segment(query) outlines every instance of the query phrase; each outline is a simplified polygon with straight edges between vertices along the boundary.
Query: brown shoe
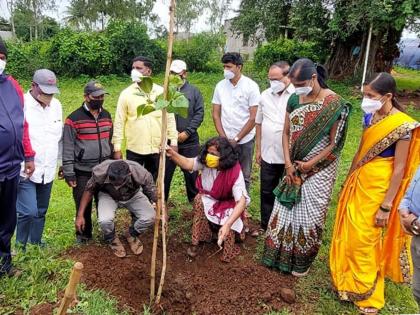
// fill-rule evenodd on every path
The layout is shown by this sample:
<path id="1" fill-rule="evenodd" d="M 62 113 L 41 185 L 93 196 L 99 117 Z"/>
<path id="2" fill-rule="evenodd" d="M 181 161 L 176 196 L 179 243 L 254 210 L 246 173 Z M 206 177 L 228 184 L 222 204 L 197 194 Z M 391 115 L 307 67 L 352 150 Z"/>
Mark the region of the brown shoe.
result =
<path id="1" fill-rule="evenodd" d="M 143 249 L 143 245 L 139 238 L 137 236 L 135 237 L 131 236 L 128 232 L 126 235 L 127 243 L 128 241 L 129 245 L 131 250 L 135 255 L 139 255 L 142 253 Z"/>
<path id="2" fill-rule="evenodd" d="M 124 247 L 118 237 L 115 237 L 114 239 L 109 245 L 113 252 L 117 257 L 122 258 L 126 256 L 126 252 Z"/>

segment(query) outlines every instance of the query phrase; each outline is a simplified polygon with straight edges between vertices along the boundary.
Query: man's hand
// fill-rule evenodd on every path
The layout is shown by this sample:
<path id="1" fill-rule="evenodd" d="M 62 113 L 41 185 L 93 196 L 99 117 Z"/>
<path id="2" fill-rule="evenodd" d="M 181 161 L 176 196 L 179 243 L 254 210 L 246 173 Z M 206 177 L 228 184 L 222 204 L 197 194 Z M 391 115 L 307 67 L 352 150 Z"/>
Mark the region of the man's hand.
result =
<path id="1" fill-rule="evenodd" d="M 228 139 L 232 146 L 235 147 L 239 144 L 238 143 L 236 140 L 232 139 Z"/>
<path id="2" fill-rule="evenodd" d="M 178 152 L 178 146 L 175 146 L 171 145 L 170 147 L 173 151 Z"/>
<path id="3" fill-rule="evenodd" d="M 120 160 L 122 159 L 122 155 L 121 151 L 115 151 L 113 154 L 114 161 L 115 160 Z"/>
<path id="4" fill-rule="evenodd" d="M 76 180 L 72 180 L 66 179 L 65 180 L 69 187 L 74 188 L 78 185 L 77 184 Z"/>
<path id="5" fill-rule="evenodd" d="M 180 133 L 178 133 L 178 143 L 182 143 L 186 141 L 189 137 L 188 133 L 184 131 Z"/>
<path id="6" fill-rule="evenodd" d="M 34 161 L 26 161 L 24 166 L 25 170 L 25 173 L 29 179 L 31 177 L 35 170 L 35 166 Z"/>
<path id="7" fill-rule="evenodd" d="M 261 167 L 261 150 L 256 150 L 256 164 L 260 165 Z"/>
<path id="8" fill-rule="evenodd" d="M 64 179 L 64 175 L 63 168 L 64 167 L 60 166 L 58 172 L 58 178 L 59 180 L 63 180 Z"/>
<path id="9" fill-rule="evenodd" d="M 76 230 L 80 232 L 81 233 L 82 233 L 85 227 L 85 219 L 82 217 L 81 216 L 77 216 L 75 223 Z"/>
<path id="10" fill-rule="evenodd" d="M 410 235 L 418 235 L 418 232 L 414 231 L 413 230 L 412 222 L 417 219 L 417 216 L 416 216 L 408 211 L 406 210 L 401 210 L 399 214 L 400 216 L 400 221 L 404 232 Z"/>

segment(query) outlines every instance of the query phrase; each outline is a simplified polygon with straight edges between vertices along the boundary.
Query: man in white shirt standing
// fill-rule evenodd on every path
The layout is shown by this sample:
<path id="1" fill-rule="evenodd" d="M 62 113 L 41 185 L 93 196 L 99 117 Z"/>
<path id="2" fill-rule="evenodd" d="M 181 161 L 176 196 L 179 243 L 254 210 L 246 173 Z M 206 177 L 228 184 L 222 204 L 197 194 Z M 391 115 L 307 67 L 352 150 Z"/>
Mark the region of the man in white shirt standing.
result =
<path id="1" fill-rule="evenodd" d="M 36 153 L 34 162 L 35 164 L 35 170 L 31 177 L 27 177 L 22 163 L 20 182 L 18 187 L 17 202 L 17 214 L 16 243 L 24 248 L 28 242 L 32 244 L 39 244 L 40 246 L 45 222 L 45 217 L 49 204 L 52 186 L 53 181 L 55 177 L 58 157 L 61 155 L 60 143 L 63 128 L 62 115 L 62 107 L 60 101 L 54 98 L 54 94 L 59 93 L 56 76 L 53 72 L 47 69 L 40 69 L 35 72 L 30 90 L 24 96 L 24 110 L 26 119 L 29 125 L 29 135 L 33 149 Z"/>
<path id="2" fill-rule="evenodd" d="M 262 92 L 259 106 L 256 117 L 256 162 L 261 166 L 260 173 L 261 226 L 261 229 L 265 231 L 269 221 L 274 203 L 274 196 L 273 191 L 278 184 L 284 171 L 284 159 L 282 143 L 282 138 L 286 109 L 289 97 L 296 91 L 288 76 L 290 66 L 286 61 L 281 61 L 273 64 L 270 68 L 268 74 L 268 79 L 271 87 Z"/>
<path id="3" fill-rule="evenodd" d="M 219 136 L 228 138 L 231 143 L 239 146 L 239 160 L 245 180 L 247 191 L 249 191 L 254 146 L 255 128 L 255 119 L 260 97 L 260 92 L 257 83 L 252 80 L 241 73 L 243 65 L 243 60 L 239 53 L 225 53 L 221 59 L 224 69 L 224 75 L 225 79 L 219 82 L 216 86 L 212 101 L 213 105 L 212 114 L 214 123 Z"/>

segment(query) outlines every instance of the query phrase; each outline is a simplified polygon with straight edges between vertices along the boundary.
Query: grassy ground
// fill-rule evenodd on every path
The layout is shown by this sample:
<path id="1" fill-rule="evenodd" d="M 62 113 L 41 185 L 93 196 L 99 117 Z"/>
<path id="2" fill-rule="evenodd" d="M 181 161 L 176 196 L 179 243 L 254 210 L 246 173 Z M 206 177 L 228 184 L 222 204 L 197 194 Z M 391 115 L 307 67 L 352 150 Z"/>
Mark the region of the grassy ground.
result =
<path id="1" fill-rule="evenodd" d="M 420 71 L 416 70 L 399 67 L 394 67 L 393 71 L 393 75 L 396 79 L 398 84 L 398 90 L 401 91 L 411 92 L 413 91 L 420 90 Z"/>
<path id="2" fill-rule="evenodd" d="M 14 260 L 17 266 L 25 271 L 23 276 L 17 279 L 1 279 L 0 284 L 0 314 L 14 314 L 18 309 L 26 312 L 35 305 L 45 302 L 55 303 L 58 293 L 64 288 L 73 262 L 59 258 L 60 254 L 68 248 L 74 245 L 74 235 L 73 220 L 75 211 L 70 189 L 61 181 L 56 181 L 54 185 L 44 236 L 48 245 L 44 250 L 31 246 L 25 254 L 18 253 Z M 335 207 L 337 200 L 337 189 L 335 189 L 328 217 L 324 241 L 318 257 L 309 275 L 298 282 L 298 297 L 311 309 L 311 313 L 324 314 L 357 314 L 356 310 L 352 305 L 340 303 L 331 290 L 328 266 L 328 250 L 331 237 Z M 355 106 L 351 119 L 349 135 L 343 154 L 336 188 L 341 186 L 359 141 L 361 130 L 360 126 L 361 116 L 359 96 L 358 91 L 339 83 L 331 83 L 333 90 L 345 97 Z M 81 314 L 124 314 L 124 310 L 117 309 L 115 300 L 105 292 L 98 290 L 88 290 L 82 285 L 80 292 L 80 303 L 71 311 Z M 221 75 L 207 74 L 192 74 L 190 80 L 202 91 L 205 101 L 205 120 L 199 131 L 202 141 L 215 134 L 211 116 L 211 96 L 216 82 L 221 79 Z M 382 314 L 415 313 L 417 310 L 408 287 L 389 283 L 386 289 L 387 304 Z M 60 81 L 61 93 L 59 97 L 63 105 L 65 116 L 82 104 L 83 85 L 89 80 L 86 76 L 76 79 L 64 79 Z M 129 78 L 107 77 L 97 78 L 110 93 L 104 106 L 114 115 L 118 94 L 129 84 Z M 180 217 L 179 209 L 188 207 L 183 186 L 183 179 L 177 171 L 170 197 L 175 209 L 171 214 L 174 224 L 183 224 L 176 219 Z M 251 193 L 252 201 L 250 211 L 255 219 L 259 220 L 259 191 L 258 170 L 255 168 Z M 413 116 L 420 120 L 420 112 L 409 111 Z M 138 313 L 148 313 L 147 307 Z M 22 82 L 23 86 L 28 87 L 28 82 Z"/>

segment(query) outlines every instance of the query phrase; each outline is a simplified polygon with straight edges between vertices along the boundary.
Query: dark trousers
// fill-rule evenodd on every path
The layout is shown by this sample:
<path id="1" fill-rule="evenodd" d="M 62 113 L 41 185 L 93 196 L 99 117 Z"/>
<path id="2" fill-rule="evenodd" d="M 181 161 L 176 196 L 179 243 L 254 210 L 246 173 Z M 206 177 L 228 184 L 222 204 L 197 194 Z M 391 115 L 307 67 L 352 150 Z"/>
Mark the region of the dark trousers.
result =
<path id="1" fill-rule="evenodd" d="M 126 153 L 127 160 L 135 161 L 136 162 L 143 166 L 146 170 L 150 172 L 155 182 L 156 182 L 158 174 L 159 164 L 159 155 L 158 153 L 154 154 L 150 154 L 144 155 L 135 153 L 131 151 L 127 150 Z"/>
<path id="2" fill-rule="evenodd" d="M 239 150 L 239 163 L 240 163 L 245 182 L 246 186 L 247 192 L 250 193 L 250 186 L 251 180 L 252 166 L 254 149 L 254 145 L 255 139 L 253 139 L 248 142 L 242 144 L 238 144 Z"/>
<path id="3" fill-rule="evenodd" d="M 261 228 L 266 230 L 272 211 L 274 204 L 275 196 L 273 193 L 273 191 L 279 183 L 284 171 L 284 164 L 270 164 L 261 159 L 260 180 L 260 190 L 261 212 Z"/>
<path id="4" fill-rule="evenodd" d="M 193 201 L 198 192 L 198 191 L 195 185 L 196 180 L 197 176 L 197 172 L 190 172 L 182 169 L 184 175 L 185 185 L 189 202 Z M 165 200 L 168 200 L 172 178 L 176 168 L 176 164 L 172 160 L 168 159 L 166 160 L 165 181 Z M 187 147 L 178 146 L 178 150 L 179 154 L 189 158 L 193 158 L 199 155 L 200 146 L 198 143 L 195 145 L 190 145 Z"/>
<path id="5" fill-rule="evenodd" d="M 17 176 L 11 179 L 7 179 L 1 182 L 0 183 L 0 276 L 1 276 L 9 272 L 12 266 L 11 249 L 11 239 L 15 229 L 17 219 L 16 208 L 17 192 L 19 180 L 19 174 Z"/>
<path id="6" fill-rule="evenodd" d="M 73 197 L 75 202 L 76 208 L 76 216 L 78 215 L 80 203 L 88 181 L 91 177 L 91 173 L 87 172 L 80 172 L 76 171 L 76 181 L 77 185 L 73 189 Z M 84 213 L 85 227 L 82 233 L 76 231 L 77 238 L 84 240 L 92 238 L 92 206 L 93 202 L 91 201 L 87 206 Z M 97 197 L 95 194 L 95 203 L 97 206 Z"/>

